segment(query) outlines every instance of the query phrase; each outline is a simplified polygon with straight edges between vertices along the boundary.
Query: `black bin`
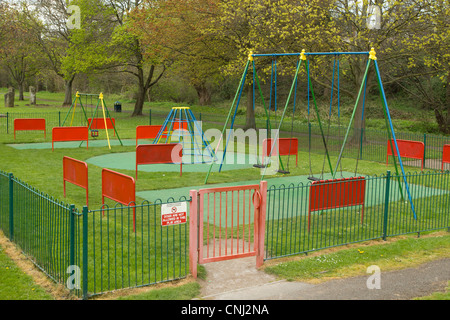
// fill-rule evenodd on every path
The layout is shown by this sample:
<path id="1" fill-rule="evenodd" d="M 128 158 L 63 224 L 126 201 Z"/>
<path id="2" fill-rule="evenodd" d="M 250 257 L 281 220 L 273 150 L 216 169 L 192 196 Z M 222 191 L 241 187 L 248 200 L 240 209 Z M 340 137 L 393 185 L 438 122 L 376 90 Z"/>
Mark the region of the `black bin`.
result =
<path id="1" fill-rule="evenodd" d="M 122 106 L 120 102 L 118 101 L 117 100 L 114 104 L 114 111 L 117 112 L 121 112 L 122 108 L 121 108 Z"/>

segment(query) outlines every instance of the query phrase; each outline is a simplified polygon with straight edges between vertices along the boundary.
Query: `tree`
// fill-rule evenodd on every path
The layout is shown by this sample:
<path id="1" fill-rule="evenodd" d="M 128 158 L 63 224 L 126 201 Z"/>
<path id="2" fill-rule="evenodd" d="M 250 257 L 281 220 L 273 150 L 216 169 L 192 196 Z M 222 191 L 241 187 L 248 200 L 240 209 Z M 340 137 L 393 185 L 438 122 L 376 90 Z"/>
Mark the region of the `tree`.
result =
<path id="1" fill-rule="evenodd" d="M 68 9 L 69 5 L 69 1 L 61 0 L 23 0 L 22 2 L 27 5 L 23 9 L 25 13 L 32 22 L 35 28 L 42 26 L 42 31 L 36 35 L 35 41 L 40 47 L 46 59 L 46 65 L 56 73 L 60 77 L 64 80 L 65 86 L 65 95 L 63 105 L 67 106 L 72 104 L 72 85 L 76 76 L 76 72 L 63 68 L 63 60 L 66 58 L 68 49 L 71 44 L 71 34 L 74 29 L 68 22 L 71 16 Z"/>
<path id="2" fill-rule="evenodd" d="M 70 47 L 70 55 L 65 61 L 65 67 L 69 69 L 73 67 L 78 72 L 92 73 L 97 72 L 124 72 L 135 76 L 137 81 L 137 93 L 133 116 L 142 115 L 143 107 L 147 92 L 162 76 L 166 68 L 163 60 L 156 54 L 152 55 L 146 54 L 146 50 L 142 45 L 141 39 L 137 36 L 131 26 L 129 17 L 131 13 L 143 5 L 143 0 L 108 0 L 104 1 L 98 0 L 78 0 L 73 2 L 81 7 L 82 16 L 80 29 L 76 30 L 72 38 L 73 43 Z"/>
<path id="3" fill-rule="evenodd" d="M 228 0 L 219 3 L 220 12 L 211 28 L 214 33 L 229 43 L 229 48 L 235 48 L 239 58 L 234 60 L 241 65 L 251 49 L 256 53 L 281 52 L 299 52 L 303 49 L 309 52 L 328 51 L 368 51 L 374 46 L 385 86 L 403 79 L 411 78 L 418 75 L 400 67 L 404 62 L 415 58 L 417 51 L 424 49 L 422 44 L 433 38 L 441 38 L 442 31 L 432 26 L 446 17 L 443 6 L 435 5 L 435 0 L 409 0 L 405 1 L 385 0 L 336 0 L 332 1 L 304 0 L 275 0 L 242 1 Z M 341 93 L 348 95 L 355 100 L 364 76 L 366 61 L 354 56 L 346 59 L 348 71 L 341 76 L 352 86 L 341 88 Z M 326 59 L 315 59 L 316 68 L 312 74 L 313 79 L 324 87 L 331 88 L 331 70 L 326 71 Z M 365 122 L 362 116 L 362 99 L 356 108 L 355 121 L 355 129 L 350 141 L 359 141 Z M 374 6 L 378 9 L 378 25 L 374 28 L 369 28 L 367 22 L 371 17 Z M 367 93 L 376 83 L 373 70 L 368 74 Z M 415 41 L 405 47 L 405 42 L 414 37 Z M 427 71 L 418 70 L 422 76 L 428 75 Z M 228 70 L 236 70 L 235 65 L 230 64 Z M 435 17 L 437 21 L 433 22 L 428 17 Z"/>
<path id="4" fill-rule="evenodd" d="M 40 69 L 39 58 L 40 54 L 39 49 L 34 40 L 39 30 L 32 26 L 26 16 L 18 8 L 10 7 L 7 10 L 5 6 L 4 16 L 2 15 L 3 30 L 0 45 L 3 49 L 0 53 L 1 62 L 5 67 L 18 86 L 19 92 L 19 100 L 24 100 L 24 87 L 26 79 L 39 73 Z"/>
<path id="5" fill-rule="evenodd" d="M 180 1 L 176 0 L 159 1 L 145 0 L 143 6 L 133 12 L 130 24 L 134 33 L 140 38 L 148 58 L 155 55 L 155 51 L 172 65 L 170 71 L 188 80 L 197 92 L 200 105 L 208 105 L 212 99 L 209 87 L 210 82 L 216 84 L 224 79 L 220 74 L 220 69 L 226 59 L 223 54 L 224 48 L 224 42 L 213 38 L 203 31 L 208 28 L 211 17 L 217 14 L 217 1 L 211 0 Z"/>

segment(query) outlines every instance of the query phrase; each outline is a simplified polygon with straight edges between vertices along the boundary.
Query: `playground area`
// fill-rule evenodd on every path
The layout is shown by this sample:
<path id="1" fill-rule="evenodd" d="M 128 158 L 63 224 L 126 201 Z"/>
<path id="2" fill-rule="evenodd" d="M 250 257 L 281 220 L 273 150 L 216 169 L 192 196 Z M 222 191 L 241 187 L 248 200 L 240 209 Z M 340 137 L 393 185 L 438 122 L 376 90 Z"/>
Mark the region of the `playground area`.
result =
<path id="1" fill-rule="evenodd" d="M 368 130 L 355 141 L 349 141 L 356 130 L 353 126 L 357 107 L 364 103 L 365 79 L 361 84 L 350 118 L 336 130 L 330 122 L 339 115 L 339 102 L 335 111 L 333 93 L 324 119 L 315 101 L 308 58 L 317 54 L 303 52 L 294 55 L 296 66 L 290 89 L 284 100 L 276 96 L 276 65 L 285 54 L 260 55 L 250 54 L 230 109 L 221 124 L 198 121 L 190 107 L 177 106 L 167 110 L 162 118 L 146 123 L 117 111 L 109 112 L 104 95 L 76 93 L 72 106 L 54 121 L 45 116 L 14 116 L 13 112 L 6 117 L 6 133 L 2 138 L 1 151 L 5 156 L 0 167 L 0 226 L 18 241 L 40 265 L 48 263 L 51 275 L 57 281 L 65 280 L 61 266 L 69 259 L 83 266 L 84 287 L 75 293 L 84 298 L 118 289 L 140 286 L 182 278 L 191 273 L 195 278 L 197 264 L 245 256 L 257 256 L 257 265 L 267 260 L 355 242 L 436 229 L 448 228 L 450 197 L 450 141 L 446 138 L 424 141 L 409 139 L 394 131 L 374 52 L 347 53 L 353 55 L 359 54 L 367 60 L 366 75 L 370 67 L 374 67 L 379 80 L 383 111 L 386 117 L 386 132 L 379 138 Z M 243 131 L 238 112 L 243 86 L 252 78 L 253 92 L 266 116 L 253 131 Z M 296 97 L 299 74 L 307 77 L 307 96 L 301 107 L 308 109 L 308 123 L 301 129 L 293 125 L 296 112 L 300 107 Z M 263 94 L 254 63 L 258 58 L 269 59 L 271 68 L 269 91 Z M 44 254 L 36 236 L 51 242 L 55 251 Z M 338 83 L 338 57 L 346 53 L 334 53 L 333 83 Z M 89 110 L 82 103 L 87 96 L 97 98 L 97 105 Z M 41 228 L 35 236 L 29 232 L 33 226 L 25 221 L 36 221 Z M 62 258 L 52 252 L 62 252 L 71 247 L 71 256 Z M 227 247 L 216 249 L 216 242 L 233 245 L 230 255 Z M 269 117 L 278 107 L 281 113 L 276 119 Z M 9 214 L 15 210 L 18 214 L 13 220 Z"/>

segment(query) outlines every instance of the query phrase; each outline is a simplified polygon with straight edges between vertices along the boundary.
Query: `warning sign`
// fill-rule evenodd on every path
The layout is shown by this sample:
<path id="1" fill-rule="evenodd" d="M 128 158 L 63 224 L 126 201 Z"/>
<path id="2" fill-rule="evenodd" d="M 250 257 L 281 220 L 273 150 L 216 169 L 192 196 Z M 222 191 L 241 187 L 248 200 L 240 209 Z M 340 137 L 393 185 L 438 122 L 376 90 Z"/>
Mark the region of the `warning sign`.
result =
<path id="1" fill-rule="evenodd" d="M 187 207 L 186 202 L 181 202 L 177 203 L 173 203 L 165 204 L 161 205 L 161 222 L 162 226 L 166 226 L 179 224 L 186 223 L 187 219 Z"/>

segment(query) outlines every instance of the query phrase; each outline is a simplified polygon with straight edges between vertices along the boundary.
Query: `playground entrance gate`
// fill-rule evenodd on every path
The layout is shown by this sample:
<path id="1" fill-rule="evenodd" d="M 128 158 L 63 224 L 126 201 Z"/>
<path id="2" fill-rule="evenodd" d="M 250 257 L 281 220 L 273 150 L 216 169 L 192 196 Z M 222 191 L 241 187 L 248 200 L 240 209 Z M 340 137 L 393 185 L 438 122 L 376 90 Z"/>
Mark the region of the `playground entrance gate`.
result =
<path id="1" fill-rule="evenodd" d="M 197 275 L 197 263 L 201 264 L 238 258 L 256 256 L 256 267 L 263 265 L 267 188 L 267 182 L 263 180 L 260 184 L 239 186 L 212 188 L 198 190 L 191 190 L 190 226 L 190 265 L 191 273 L 195 278 Z"/>

